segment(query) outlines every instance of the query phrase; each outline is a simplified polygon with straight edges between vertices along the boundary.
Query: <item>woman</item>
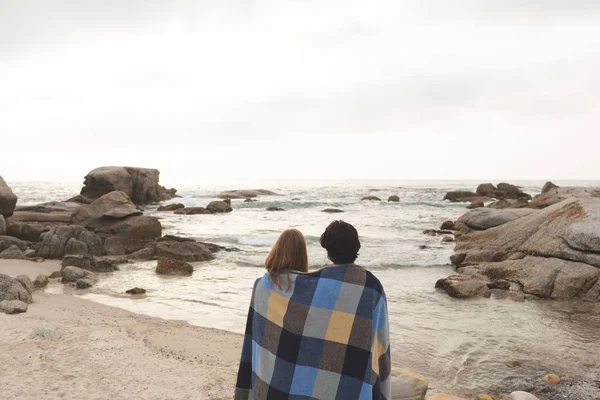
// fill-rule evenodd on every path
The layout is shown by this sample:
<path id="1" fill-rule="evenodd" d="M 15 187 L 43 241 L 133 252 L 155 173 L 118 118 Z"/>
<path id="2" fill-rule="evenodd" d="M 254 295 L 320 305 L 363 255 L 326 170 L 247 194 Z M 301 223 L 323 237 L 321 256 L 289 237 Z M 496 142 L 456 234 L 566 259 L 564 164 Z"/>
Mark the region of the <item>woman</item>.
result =
<path id="1" fill-rule="evenodd" d="M 292 271 L 300 272 L 304 273 L 308 272 L 308 261 L 307 248 L 304 236 L 298 229 L 288 229 L 281 234 L 266 259 L 265 266 L 268 272 L 268 278 L 277 285 L 278 289 L 282 291 L 281 280 L 281 276 L 284 272 L 287 276 L 287 290 L 289 290 L 291 285 L 291 279 L 290 275 Z"/>
<path id="2" fill-rule="evenodd" d="M 321 243 L 334 265 L 311 273 L 307 273 L 306 245 L 302 234 L 296 230 L 283 232 L 265 262 L 268 272 L 255 282 L 246 327 L 235 393 L 235 400 L 315 399 L 320 400 L 340 399 L 349 400 L 391 400 L 389 331 L 386 295 L 381 284 L 372 273 L 355 264 L 360 244 L 356 230 L 353 226 L 342 221 L 334 221 L 321 236 Z"/>

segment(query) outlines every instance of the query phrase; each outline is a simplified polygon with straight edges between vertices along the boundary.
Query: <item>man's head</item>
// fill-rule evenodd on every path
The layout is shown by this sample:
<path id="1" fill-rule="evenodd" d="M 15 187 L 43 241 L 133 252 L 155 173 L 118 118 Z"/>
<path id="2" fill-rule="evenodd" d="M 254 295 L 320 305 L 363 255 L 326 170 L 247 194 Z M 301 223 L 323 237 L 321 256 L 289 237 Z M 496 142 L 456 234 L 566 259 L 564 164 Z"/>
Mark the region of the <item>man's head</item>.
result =
<path id="1" fill-rule="evenodd" d="M 335 264 L 346 264 L 353 263 L 356 259 L 361 245 L 359 240 L 357 231 L 352 225 L 340 220 L 332 222 L 321 236 L 320 241 L 321 246 L 327 250 L 328 258 Z"/>

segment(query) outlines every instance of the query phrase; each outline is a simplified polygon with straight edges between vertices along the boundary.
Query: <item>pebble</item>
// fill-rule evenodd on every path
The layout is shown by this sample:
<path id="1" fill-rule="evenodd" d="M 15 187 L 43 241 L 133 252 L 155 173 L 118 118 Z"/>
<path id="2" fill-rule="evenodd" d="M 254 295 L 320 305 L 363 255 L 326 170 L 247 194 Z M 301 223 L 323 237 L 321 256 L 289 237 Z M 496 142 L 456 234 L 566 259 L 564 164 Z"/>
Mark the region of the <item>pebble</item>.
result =
<path id="1" fill-rule="evenodd" d="M 549 374 L 544 377 L 544 378 L 546 381 L 554 385 L 559 384 L 561 380 L 560 379 L 557 375 L 553 374 Z"/>

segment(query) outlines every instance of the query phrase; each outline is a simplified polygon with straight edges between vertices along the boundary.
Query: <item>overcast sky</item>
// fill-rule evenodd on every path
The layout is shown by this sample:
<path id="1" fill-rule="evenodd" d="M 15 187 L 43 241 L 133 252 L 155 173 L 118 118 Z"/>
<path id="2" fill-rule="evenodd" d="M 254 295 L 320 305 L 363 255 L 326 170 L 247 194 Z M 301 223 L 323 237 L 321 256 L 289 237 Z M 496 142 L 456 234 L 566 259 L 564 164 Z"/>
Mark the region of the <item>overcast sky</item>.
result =
<path id="1" fill-rule="evenodd" d="M 0 0 L 0 174 L 7 180 L 81 180 L 88 171 L 101 165 L 129 165 L 159 168 L 166 185 L 250 178 L 518 179 L 600 179 L 600 2 L 595 0 L 417 0 L 411 1 L 295 0 L 101 0 Z"/>

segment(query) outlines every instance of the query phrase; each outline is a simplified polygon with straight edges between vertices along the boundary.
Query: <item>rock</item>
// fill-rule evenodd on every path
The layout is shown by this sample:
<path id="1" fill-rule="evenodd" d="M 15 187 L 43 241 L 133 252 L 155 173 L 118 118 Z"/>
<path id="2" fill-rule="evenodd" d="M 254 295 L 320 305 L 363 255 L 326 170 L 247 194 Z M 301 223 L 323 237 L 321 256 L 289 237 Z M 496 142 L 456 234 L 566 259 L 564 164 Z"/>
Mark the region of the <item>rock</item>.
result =
<path id="1" fill-rule="evenodd" d="M 116 236 L 121 240 L 121 238 L 131 240 L 153 240 L 162 237 L 162 226 L 158 218 L 150 216 L 140 215 L 138 216 L 131 216 L 114 222 L 106 223 L 99 223 L 95 225 L 94 232 L 108 234 Z"/>
<path id="2" fill-rule="evenodd" d="M 164 258 L 159 258 L 155 272 L 160 275 L 183 275 L 187 276 L 192 275 L 193 271 L 193 266 L 185 262 L 169 258 L 162 257 Z"/>
<path id="3" fill-rule="evenodd" d="M 520 198 L 522 199 L 510 200 L 505 200 L 503 199 L 489 204 L 488 207 L 491 208 L 495 209 L 518 208 L 525 208 L 529 206 L 529 201 L 524 198 Z"/>
<path id="4" fill-rule="evenodd" d="M 555 374 L 549 374 L 545 376 L 544 375 L 544 380 L 545 380 L 549 383 L 555 385 L 560 383 L 561 379 Z"/>
<path id="5" fill-rule="evenodd" d="M 493 184 L 489 183 L 484 183 L 486 184 L 481 184 L 477 187 L 476 192 L 477 195 L 489 197 L 494 197 L 494 193 L 498 190 Z"/>
<path id="6" fill-rule="evenodd" d="M 183 204 L 179 203 L 175 203 L 166 205 L 162 206 L 157 207 L 157 211 L 174 211 L 185 207 Z"/>
<path id="7" fill-rule="evenodd" d="M 0 250 L 3 250 L 12 246 L 16 246 L 19 250 L 24 251 L 26 250 L 29 244 L 27 242 L 14 237 L 3 235 L 4 236 L 0 236 Z"/>
<path id="8" fill-rule="evenodd" d="M 469 201 L 464 199 L 482 197 L 476 193 L 468 191 L 450 191 L 452 192 L 447 192 L 443 199 L 444 200 L 448 200 L 452 202 L 462 202 Z"/>
<path id="9" fill-rule="evenodd" d="M 72 266 L 80 268 L 91 271 L 95 269 L 96 264 L 92 256 L 85 254 L 87 255 L 66 255 L 62 260 L 61 265 L 64 267 Z"/>
<path id="10" fill-rule="evenodd" d="M 167 241 L 186 242 L 196 242 L 196 240 L 192 238 L 180 237 L 181 236 L 171 235 L 165 235 L 162 237 L 157 239 L 156 242 Z"/>
<path id="11" fill-rule="evenodd" d="M 0 235 L 6 235 L 7 229 L 6 221 L 5 220 L 3 215 L 0 215 Z"/>
<path id="12" fill-rule="evenodd" d="M 480 394 L 477 396 L 477 400 L 494 400 L 494 398 L 489 395 L 484 394 Z"/>
<path id="13" fill-rule="evenodd" d="M 232 190 L 224 191 L 216 195 L 215 197 L 223 199 L 241 199 L 252 198 L 260 196 L 281 196 L 274 192 L 268 190 L 260 189 L 254 189 L 252 190 Z"/>
<path id="14" fill-rule="evenodd" d="M 285 209 L 278 207 L 268 207 L 267 206 L 266 211 L 285 211 Z"/>
<path id="15" fill-rule="evenodd" d="M 134 295 L 145 294 L 146 292 L 146 290 L 142 288 L 135 287 L 135 288 L 130 289 L 126 291 L 127 294 Z"/>
<path id="16" fill-rule="evenodd" d="M 91 226 L 99 220 L 104 219 L 111 220 L 124 218 L 130 216 L 143 214 L 132 202 L 126 193 L 119 191 L 113 191 L 100 197 L 88 205 L 84 205 L 74 212 L 71 218 L 73 224 L 85 226 Z"/>
<path id="17" fill-rule="evenodd" d="M 428 388 L 428 381 L 424 376 L 412 370 L 400 368 L 393 368 L 391 372 L 392 376 L 391 384 L 393 393 L 392 400 L 424 400 Z"/>
<path id="18" fill-rule="evenodd" d="M 253 202 L 257 202 L 258 200 L 250 198 L 247 198 L 243 201 L 246 203 Z"/>
<path id="19" fill-rule="evenodd" d="M 87 255 L 88 253 L 87 245 L 84 243 L 74 238 L 70 238 L 65 247 L 65 252 L 64 250 L 65 255 Z"/>
<path id="20" fill-rule="evenodd" d="M 209 214 L 213 213 L 212 212 L 203 207 L 186 207 L 184 208 L 178 209 L 174 212 L 175 214 L 188 215 Z"/>
<path id="21" fill-rule="evenodd" d="M 542 209 L 561 202 L 568 199 L 595 199 L 600 198 L 600 188 L 570 187 L 562 187 L 558 188 L 552 189 L 543 194 L 535 196 L 533 200 L 529 204 L 528 208 Z"/>
<path id="22" fill-rule="evenodd" d="M 488 282 L 481 277 L 464 275 L 453 275 L 449 277 L 440 279 L 436 282 L 435 288 L 442 290 L 452 297 L 459 298 L 482 297 L 491 297 L 491 292 L 487 285 Z"/>
<path id="23" fill-rule="evenodd" d="M 75 284 L 76 288 L 79 289 L 86 289 L 92 287 L 95 283 L 95 281 L 91 279 L 87 279 L 83 278 L 82 279 L 78 279 Z"/>
<path id="24" fill-rule="evenodd" d="M 121 236 L 119 237 L 110 235 L 103 238 L 103 247 L 106 255 L 124 255 L 133 253 L 149 246 L 152 246 L 154 242 L 151 240 L 146 240 L 132 239 Z"/>
<path id="25" fill-rule="evenodd" d="M 78 240 L 86 245 L 87 249 L 87 253 L 94 256 L 103 256 L 105 253 L 103 246 L 102 239 L 98 235 L 91 231 L 83 230 L 77 237 Z"/>
<path id="26" fill-rule="evenodd" d="M 446 221 L 444 222 L 443 222 L 440 228 L 440 230 L 446 230 L 451 231 L 455 229 L 455 223 L 452 221 Z"/>
<path id="27" fill-rule="evenodd" d="M 93 273 L 87 270 L 72 266 L 67 266 L 62 269 L 62 279 L 63 283 L 70 282 L 76 282 L 81 279 L 93 280 L 94 282 L 96 279 L 96 275 Z"/>
<path id="28" fill-rule="evenodd" d="M 455 252 L 454 254 L 450 256 L 450 260 L 452 265 L 457 266 L 461 265 L 466 257 L 466 254 L 464 253 L 457 253 Z"/>
<path id="29" fill-rule="evenodd" d="M 225 213 L 230 212 L 233 210 L 232 209 L 229 198 L 225 201 L 213 201 L 208 204 L 206 208 L 209 211 L 213 213 Z M 230 202 L 227 202 L 228 199 Z"/>
<path id="30" fill-rule="evenodd" d="M 447 236 L 443 236 L 441 242 L 444 243 L 454 243 L 455 241 L 454 237 L 449 235 L 445 235 Z"/>
<path id="31" fill-rule="evenodd" d="M 207 246 L 194 242 L 161 241 L 163 242 L 157 242 L 155 248 L 155 256 L 163 258 L 169 258 L 177 260 L 190 262 L 199 261 L 206 261 L 214 259 L 214 255 Z"/>
<path id="32" fill-rule="evenodd" d="M 362 198 L 361 197 L 361 201 L 381 201 L 381 199 L 375 196 L 366 196 Z"/>
<path id="33" fill-rule="evenodd" d="M 25 259 L 25 257 L 22 251 L 15 245 L 11 245 L 11 246 L 1 252 L 0 253 L 0 259 L 21 259 L 21 260 Z"/>
<path id="34" fill-rule="evenodd" d="M 399 202 L 400 200 L 399 196 L 395 195 L 393 195 L 388 197 L 388 202 Z"/>
<path id="35" fill-rule="evenodd" d="M 39 274 L 33 282 L 33 284 L 34 288 L 39 289 L 43 288 L 47 286 L 49 281 L 49 277 L 47 275 Z"/>
<path id="36" fill-rule="evenodd" d="M 322 210 L 322 212 L 329 213 L 343 213 L 344 211 L 339 209 L 329 208 Z"/>
<path id="37" fill-rule="evenodd" d="M 541 193 L 544 194 L 548 192 L 553 189 L 557 189 L 560 187 L 549 181 L 545 183 L 542 189 Z"/>
<path id="38" fill-rule="evenodd" d="M 21 211 L 39 213 L 72 213 L 76 211 L 80 206 L 81 208 L 81 203 L 74 202 L 70 201 L 62 202 L 53 201 L 31 206 L 21 206 L 14 209 L 17 211 Z"/>
<path id="39" fill-rule="evenodd" d="M 170 189 L 168 190 L 158 184 L 159 180 L 159 171 L 155 169 L 140 168 L 132 167 L 100 167 L 88 173 L 85 177 L 84 186 L 81 191 L 81 196 L 91 199 L 97 199 L 108 193 L 115 191 L 119 191 L 123 192 L 136 204 L 146 204 L 169 200 L 175 197 L 176 189 Z"/>
<path id="40" fill-rule="evenodd" d="M 522 190 L 516 186 L 508 183 L 499 183 L 497 186 L 497 190 L 492 197 L 500 199 L 524 199 L 531 200 L 531 196 L 529 194 L 522 192 Z"/>
<path id="41" fill-rule="evenodd" d="M 484 208 L 479 208 L 466 213 L 457 220 L 459 226 L 464 226 L 474 230 L 485 230 L 508 223 L 515 220 L 535 213 L 536 212 L 529 209 L 515 209 L 499 210 Z"/>
<path id="42" fill-rule="evenodd" d="M 466 207 L 469 209 L 483 208 L 485 206 L 483 202 L 481 201 L 474 201 L 476 202 L 472 202 L 469 206 Z"/>
<path id="43" fill-rule="evenodd" d="M 507 400 L 539 400 L 538 397 L 537 397 L 532 394 L 526 392 L 520 391 L 516 391 L 512 393 L 508 396 Z"/>
<path id="44" fill-rule="evenodd" d="M 9 276 L 4 274 L 0 274 L 0 301 L 9 300 L 19 300 L 24 302 L 30 305 L 33 301 L 31 294 L 25 289 L 22 283 L 13 278 Z"/>
<path id="45" fill-rule="evenodd" d="M 148 247 L 150 248 L 145 248 L 137 251 L 128 255 L 128 259 L 133 260 L 149 260 L 153 258 L 154 258 L 155 251 L 154 248 Z"/>
<path id="46" fill-rule="evenodd" d="M 30 259 L 38 257 L 37 256 L 37 251 L 31 247 L 24 252 L 23 253 L 26 259 Z"/>
<path id="47" fill-rule="evenodd" d="M 4 179 L 0 175 L 0 215 L 3 215 L 4 217 L 8 217 L 12 216 L 16 206 L 17 201 L 17 197 L 6 183 Z"/>
<path id="48" fill-rule="evenodd" d="M 49 276 L 50 279 L 58 278 L 62 278 L 62 271 L 53 271 Z"/>
<path id="49" fill-rule="evenodd" d="M 25 288 L 25 290 L 30 294 L 32 294 L 34 290 L 34 286 L 31 280 L 28 276 L 24 275 L 20 275 L 14 278 Z"/>
<path id="50" fill-rule="evenodd" d="M 505 280 L 495 280 L 490 283 L 487 284 L 488 288 L 490 289 L 509 290 L 511 289 L 511 284 L 509 281 Z"/>
<path id="51" fill-rule="evenodd" d="M 14 314 L 23 313 L 27 311 L 28 307 L 27 303 L 17 300 L 4 300 L 0 302 L 0 311 L 7 314 Z"/>

